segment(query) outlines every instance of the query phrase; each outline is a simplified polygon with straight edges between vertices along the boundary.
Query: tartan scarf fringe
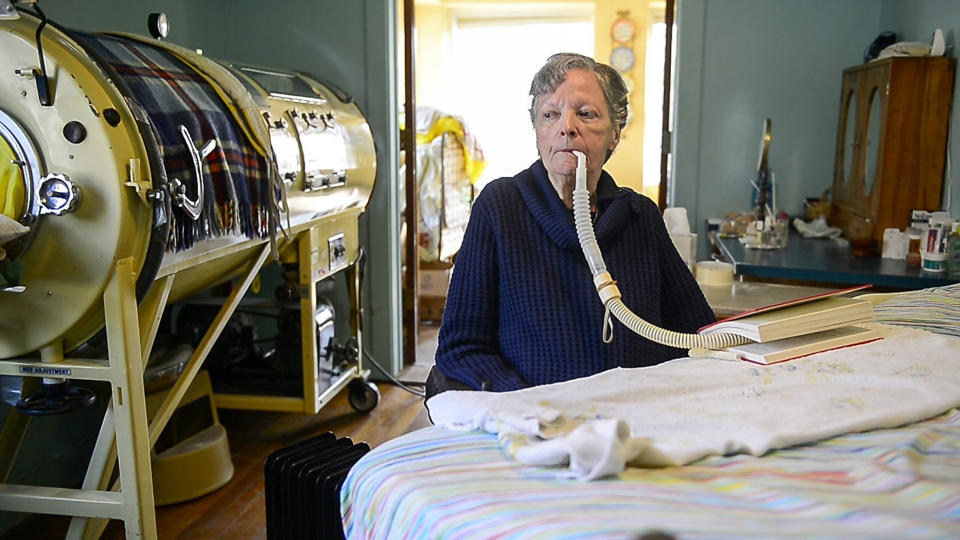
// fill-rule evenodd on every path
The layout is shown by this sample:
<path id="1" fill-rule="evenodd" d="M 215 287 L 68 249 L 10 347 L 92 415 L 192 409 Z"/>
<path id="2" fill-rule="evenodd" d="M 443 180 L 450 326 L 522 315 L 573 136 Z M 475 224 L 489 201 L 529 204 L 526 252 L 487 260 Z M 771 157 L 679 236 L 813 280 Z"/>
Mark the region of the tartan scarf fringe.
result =
<path id="1" fill-rule="evenodd" d="M 273 229 L 272 224 L 279 222 L 279 217 L 262 205 L 250 205 L 246 211 L 238 211 L 236 201 L 231 201 L 225 204 L 212 206 L 212 211 L 204 211 L 198 220 L 192 220 L 178 208 L 172 221 L 168 241 L 168 249 L 177 252 L 188 249 L 198 242 L 231 235 L 252 238 L 266 238 Z"/>

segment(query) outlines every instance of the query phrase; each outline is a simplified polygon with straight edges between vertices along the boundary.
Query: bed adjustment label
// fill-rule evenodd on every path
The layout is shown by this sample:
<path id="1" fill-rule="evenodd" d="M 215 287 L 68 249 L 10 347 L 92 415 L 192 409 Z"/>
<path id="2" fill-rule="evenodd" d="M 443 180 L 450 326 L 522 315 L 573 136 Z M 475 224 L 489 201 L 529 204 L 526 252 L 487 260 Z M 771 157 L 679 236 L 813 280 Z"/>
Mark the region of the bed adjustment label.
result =
<path id="1" fill-rule="evenodd" d="M 41 367 L 37 366 L 20 366 L 19 371 L 24 374 L 41 375 L 49 375 L 68 376 L 72 375 L 72 370 L 68 368 Z"/>

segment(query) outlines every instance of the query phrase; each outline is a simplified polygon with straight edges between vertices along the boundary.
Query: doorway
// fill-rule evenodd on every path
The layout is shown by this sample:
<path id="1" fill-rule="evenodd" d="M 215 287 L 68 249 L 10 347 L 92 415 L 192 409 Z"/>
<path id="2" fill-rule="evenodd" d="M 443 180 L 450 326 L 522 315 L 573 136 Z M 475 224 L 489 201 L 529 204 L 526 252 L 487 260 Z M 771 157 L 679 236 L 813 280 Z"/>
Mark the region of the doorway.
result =
<path id="1" fill-rule="evenodd" d="M 558 12 L 555 6 L 530 4 L 505 7 L 501 5 L 450 9 L 448 51 L 436 58 L 443 67 L 439 70 L 428 70 L 418 77 L 417 106 L 429 106 L 463 118 L 482 148 L 487 164 L 476 186 L 479 190 L 490 180 L 503 176 L 512 176 L 528 167 L 537 157 L 534 133 L 529 117 L 529 85 L 533 75 L 550 55 L 559 52 L 574 52 L 593 57 L 594 51 L 594 27 L 592 9 L 573 7 Z M 420 48 L 418 54 L 419 66 L 430 64 L 431 53 Z"/>

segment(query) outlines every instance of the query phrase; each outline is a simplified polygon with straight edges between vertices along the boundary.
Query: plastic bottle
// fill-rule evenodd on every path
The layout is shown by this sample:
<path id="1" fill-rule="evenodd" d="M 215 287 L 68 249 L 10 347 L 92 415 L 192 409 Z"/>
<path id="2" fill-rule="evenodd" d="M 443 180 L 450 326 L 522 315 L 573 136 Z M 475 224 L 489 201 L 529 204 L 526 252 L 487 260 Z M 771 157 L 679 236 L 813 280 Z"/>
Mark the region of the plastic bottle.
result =
<path id="1" fill-rule="evenodd" d="M 956 275 L 960 274 L 960 222 L 954 224 L 951 232 L 948 237 L 947 246 L 947 270 L 949 274 Z"/>
<path id="2" fill-rule="evenodd" d="M 908 267 L 921 267 L 921 261 L 920 248 L 922 233 L 918 229 L 910 228 L 908 231 L 908 247 L 906 257 L 906 263 Z"/>

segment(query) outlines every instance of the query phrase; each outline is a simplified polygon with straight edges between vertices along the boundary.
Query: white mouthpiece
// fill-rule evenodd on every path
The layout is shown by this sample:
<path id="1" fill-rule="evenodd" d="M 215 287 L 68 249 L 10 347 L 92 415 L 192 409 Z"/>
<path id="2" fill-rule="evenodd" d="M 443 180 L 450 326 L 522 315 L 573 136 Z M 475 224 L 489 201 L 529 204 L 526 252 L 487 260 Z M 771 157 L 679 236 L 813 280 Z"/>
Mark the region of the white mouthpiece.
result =
<path id="1" fill-rule="evenodd" d="M 584 153 L 574 150 L 572 152 L 577 159 L 576 178 L 576 185 L 582 189 L 586 189 L 586 157 Z"/>

